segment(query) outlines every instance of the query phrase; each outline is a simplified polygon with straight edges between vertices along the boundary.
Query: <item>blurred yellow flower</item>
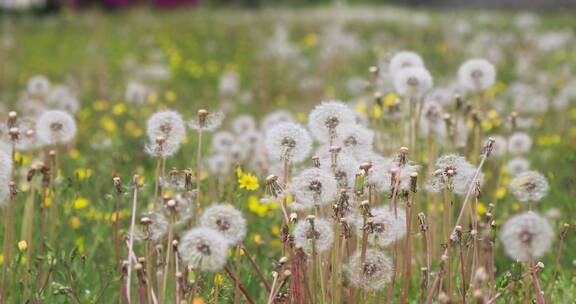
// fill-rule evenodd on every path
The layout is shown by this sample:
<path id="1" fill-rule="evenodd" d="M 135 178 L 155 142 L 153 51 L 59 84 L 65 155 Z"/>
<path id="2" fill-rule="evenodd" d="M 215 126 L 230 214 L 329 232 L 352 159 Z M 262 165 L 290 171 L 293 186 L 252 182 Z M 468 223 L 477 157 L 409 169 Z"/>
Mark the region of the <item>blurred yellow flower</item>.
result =
<path id="1" fill-rule="evenodd" d="M 259 182 L 257 177 L 249 173 L 248 174 L 244 174 L 240 177 L 238 181 L 241 189 L 245 189 L 251 191 L 255 190 L 259 188 Z"/>
<path id="2" fill-rule="evenodd" d="M 262 236 L 259 234 L 255 234 L 257 235 L 254 235 L 253 239 L 255 244 L 258 245 L 260 245 L 262 242 Z"/>
<path id="3" fill-rule="evenodd" d="M 18 242 L 18 248 L 20 252 L 25 252 L 27 250 L 28 246 L 26 241 L 24 240 L 22 240 Z"/>
<path id="4" fill-rule="evenodd" d="M 314 33 L 308 33 L 303 39 L 303 45 L 305 48 L 309 48 L 314 46 L 317 45 L 318 41 L 318 36 Z"/>
<path id="5" fill-rule="evenodd" d="M 100 124 L 105 131 L 109 134 L 113 134 L 116 129 L 116 124 L 111 118 L 107 117 L 102 117 L 100 120 Z"/>
<path id="6" fill-rule="evenodd" d="M 505 197 L 507 192 L 507 189 L 505 187 L 501 187 L 497 189 L 496 195 L 497 199 L 501 199 Z"/>
<path id="7" fill-rule="evenodd" d="M 482 202 L 479 202 L 477 206 L 477 212 L 478 216 L 481 216 L 485 214 L 487 210 L 485 206 Z"/>
<path id="8" fill-rule="evenodd" d="M 68 154 L 69 157 L 74 160 L 78 159 L 80 156 L 80 152 L 76 149 L 72 149 Z"/>
<path id="9" fill-rule="evenodd" d="M 71 229 L 76 230 L 80 227 L 80 220 L 77 216 L 73 216 L 70 220 Z"/>
<path id="10" fill-rule="evenodd" d="M 168 101 L 174 101 L 177 97 L 176 93 L 173 91 L 167 91 L 166 93 L 165 91 L 164 98 Z"/>
<path id="11" fill-rule="evenodd" d="M 79 198 L 76 199 L 74 203 L 74 209 L 78 210 L 86 208 L 88 206 L 89 202 L 87 199 L 79 197 Z"/>
<path id="12" fill-rule="evenodd" d="M 84 238 L 81 237 L 75 240 L 75 244 L 78 249 L 81 253 L 84 253 L 85 251 L 84 242 Z"/>
<path id="13" fill-rule="evenodd" d="M 121 115 L 125 113 L 127 109 L 126 105 L 123 103 L 118 103 L 114 105 L 112 109 L 112 113 L 117 116 Z"/>
<path id="14" fill-rule="evenodd" d="M 395 105 L 397 101 L 399 98 L 397 94 L 393 93 L 390 93 L 386 95 L 383 102 L 384 106 L 389 107 Z"/>
<path id="15" fill-rule="evenodd" d="M 223 277 L 219 274 L 216 274 L 214 277 L 214 284 L 218 285 L 222 285 L 223 281 Z"/>

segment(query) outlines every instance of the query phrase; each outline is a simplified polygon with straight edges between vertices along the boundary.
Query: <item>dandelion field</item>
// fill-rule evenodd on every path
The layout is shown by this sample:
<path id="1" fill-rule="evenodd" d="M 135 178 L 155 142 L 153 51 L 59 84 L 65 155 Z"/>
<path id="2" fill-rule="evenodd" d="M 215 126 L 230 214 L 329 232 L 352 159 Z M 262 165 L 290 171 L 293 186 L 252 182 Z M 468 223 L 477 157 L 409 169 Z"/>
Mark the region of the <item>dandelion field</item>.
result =
<path id="1" fill-rule="evenodd" d="M 574 303 L 576 299 L 575 253 L 576 91 L 576 52 L 573 16 L 480 12 L 441 12 L 383 7 L 323 7 L 252 11 L 203 9 L 153 13 L 143 10 L 111 13 L 85 12 L 42 17 L 2 16 L 0 31 L 0 168 L 2 303 Z"/>

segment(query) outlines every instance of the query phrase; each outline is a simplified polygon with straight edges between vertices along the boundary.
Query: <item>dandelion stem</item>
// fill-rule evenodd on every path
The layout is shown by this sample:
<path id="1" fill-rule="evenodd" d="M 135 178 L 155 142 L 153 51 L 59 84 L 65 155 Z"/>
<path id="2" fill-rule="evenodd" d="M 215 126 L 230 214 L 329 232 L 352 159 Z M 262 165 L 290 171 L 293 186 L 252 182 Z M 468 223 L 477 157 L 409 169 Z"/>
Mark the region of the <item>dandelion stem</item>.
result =
<path id="1" fill-rule="evenodd" d="M 136 214 L 138 197 L 138 182 L 139 176 L 135 175 L 133 178 L 133 199 L 132 210 L 130 230 L 129 239 L 129 257 L 134 255 L 133 247 L 135 222 L 136 218 Z M 130 302 L 131 294 L 131 281 L 132 267 L 133 263 L 129 261 L 127 272 L 126 287 L 128 299 Z"/>
<path id="2" fill-rule="evenodd" d="M 200 215 L 201 195 L 201 181 L 202 159 L 202 128 L 198 128 L 198 142 L 196 164 L 196 172 L 195 176 L 196 190 L 196 194 L 195 199 L 196 197 L 195 218 L 195 223 L 197 223 Z"/>
<path id="3" fill-rule="evenodd" d="M 11 263 L 11 257 L 13 244 L 12 243 L 14 223 L 13 215 L 16 192 L 16 186 L 14 182 L 11 182 L 9 187 L 10 191 L 7 209 L 6 212 L 5 228 L 4 249 L 4 261 L 2 267 L 2 284 L 0 294 L 1 299 L 0 303 L 5 304 L 7 299 L 6 290 L 8 283 L 8 268 Z"/>
<path id="4" fill-rule="evenodd" d="M 246 256 L 250 263 L 252 267 L 256 272 L 260 280 L 263 284 L 268 292 L 270 292 L 271 288 L 269 284 L 265 278 L 261 270 L 254 260 L 253 259 L 250 254 L 246 248 L 246 246 L 242 245 L 242 249 L 244 253 L 244 256 Z"/>

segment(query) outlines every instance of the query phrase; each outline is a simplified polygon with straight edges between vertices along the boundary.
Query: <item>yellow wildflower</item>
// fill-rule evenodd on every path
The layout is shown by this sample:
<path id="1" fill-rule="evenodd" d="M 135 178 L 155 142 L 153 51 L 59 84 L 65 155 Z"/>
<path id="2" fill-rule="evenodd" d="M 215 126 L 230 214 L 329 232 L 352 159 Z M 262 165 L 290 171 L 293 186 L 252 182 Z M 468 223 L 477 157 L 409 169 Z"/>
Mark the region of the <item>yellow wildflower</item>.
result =
<path id="1" fill-rule="evenodd" d="M 80 152 L 76 149 L 72 149 L 68 154 L 71 159 L 75 160 L 79 158 L 80 156 Z"/>
<path id="2" fill-rule="evenodd" d="M 477 206 L 477 212 L 478 216 L 481 216 L 485 214 L 487 210 L 487 209 L 483 203 L 481 202 L 479 202 Z"/>
<path id="3" fill-rule="evenodd" d="M 222 285 L 223 281 L 223 277 L 219 274 L 216 274 L 214 277 L 214 284 L 217 285 Z"/>
<path id="4" fill-rule="evenodd" d="M 259 182 L 257 177 L 249 173 L 248 174 L 244 174 L 240 177 L 238 181 L 241 189 L 244 189 L 252 191 L 258 189 L 259 185 Z"/>
<path id="5" fill-rule="evenodd" d="M 119 104 L 115 104 L 112 109 L 112 113 L 117 116 L 119 116 L 125 113 L 127 109 L 126 105 L 123 103 L 117 103 Z"/>
<path id="6" fill-rule="evenodd" d="M 89 202 L 87 199 L 79 197 L 79 198 L 76 199 L 74 203 L 74 209 L 80 210 L 78 209 L 83 209 L 88 206 Z"/>

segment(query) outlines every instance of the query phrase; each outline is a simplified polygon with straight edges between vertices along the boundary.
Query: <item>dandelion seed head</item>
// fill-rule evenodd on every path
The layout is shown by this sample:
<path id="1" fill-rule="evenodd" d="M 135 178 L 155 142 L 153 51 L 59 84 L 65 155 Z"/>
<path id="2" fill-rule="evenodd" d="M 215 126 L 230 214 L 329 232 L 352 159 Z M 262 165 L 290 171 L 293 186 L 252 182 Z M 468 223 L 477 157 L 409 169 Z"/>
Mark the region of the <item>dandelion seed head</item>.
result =
<path id="1" fill-rule="evenodd" d="M 402 69 L 394 75 L 394 87 L 397 93 L 404 97 L 413 98 L 421 98 L 431 89 L 433 84 L 433 80 L 431 75 L 428 70 L 423 67 L 417 67 L 416 66 Z"/>
<path id="2" fill-rule="evenodd" d="M 331 248 L 334 238 L 334 234 L 331 222 L 328 220 L 320 218 L 316 218 L 313 222 L 313 227 L 309 220 L 301 220 L 296 226 L 294 230 L 294 241 L 296 245 L 302 248 L 308 254 L 313 254 L 313 244 L 314 242 L 316 253 L 322 253 L 327 251 Z"/>
<path id="3" fill-rule="evenodd" d="M 386 283 L 390 282 L 393 268 L 391 260 L 382 252 L 376 249 L 367 249 L 364 261 L 362 263 L 361 252 L 357 251 L 350 259 L 348 270 L 350 281 L 353 285 L 365 290 L 376 290 L 382 288 Z"/>
<path id="4" fill-rule="evenodd" d="M 230 244 L 236 244 L 241 242 L 246 235 L 246 221 L 241 212 L 229 204 L 215 204 L 206 209 L 202 214 L 200 220 L 200 226 L 212 229 L 222 234 Z"/>
<path id="5" fill-rule="evenodd" d="M 182 116 L 177 112 L 169 110 L 164 110 L 153 114 L 147 121 L 147 134 L 150 142 L 155 143 L 159 137 L 163 138 L 167 146 L 179 146 L 183 140 L 185 135 L 185 125 Z"/>
<path id="6" fill-rule="evenodd" d="M 547 195 L 550 187 L 546 178 L 540 173 L 536 171 L 525 171 L 516 175 L 511 181 L 509 186 L 512 193 L 518 201 L 528 203 L 534 203 L 538 202 Z"/>
<path id="7" fill-rule="evenodd" d="M 339 101 L 324 101 L 313 109 L 310 113 L 308 127 L 313 136 L 319 141 L 325 143 L 330 141 L 330 138 L 334 139 L 339 137 L 342 131 L 355 125 L 355 114 L 347 105 Z"/>
<path id="8" fill-rule="evenodd" d="M 321 165 L 320 168 L 329 174 L 333 174 L 334 178 L 336 179 L 337 183 L 339 189 L 349 189 L 354 186 L 355 176 L 358 171 L 359 163 L 353 158 L 342 152 L 337 154 L 336 161 L 336 165 L 333 169 L 332 162 L 332 157 L 327 157 L 320 160 Z"/>
<path id="9" fill-rule="evenodd" d="M 272 159 L 279 160 L 287 159 L 293 163 L 299 163 L 304 161 L 310 153 L 311 149 L 312 141 L 307 131 L 301 125 L 292 123 L 280 123 L 268 130 L 265 136 L 265 145 L 267 153 Z"/>
<path id="10" fill-rule="evenodd" d="M 372 216 L 369 222 L 369 224 L 365 225 L 363 216 L 356 216 L 354 219 L 354 225 L 356 233 L 361 238 L 365 229 L 368 229 L 368 243 L 373 246 L 386 247 L 403 238 L 406 232 L 406 214 L 404 210 L 398 207 L 395 214 L 393 209 L 387 206 L 371 209 Z"/>
<path id="11" fill-rule="evenodd" d="M 303 204 L 308 208 L 312 208 L 316 206 L 320 206 L 329 204 L 335 201 L 338 193 L 338 183 L 334 176 L 319 168 L 309 168 L 294 177 L 287 191 L 292 194 L 299 203 Z"/>
<path id="12" fill-rule="evenodd" d="M 503 136 L 497 135 L 493 135 L 488 137 L 494 139 L 493 149 L 491 153 L 491 156 L 497 157 L 501 157 L 505 155 L 508 150 L 508 141 Z M 487 140 L 485 143 L 486 144 Z"/>
<path id="13" fill-rule="evenodd" d="M 339 135 L 334 142 L 334 145 L 341 147 L 343 151 L 351 155 L 358 156 L 364 155 L 366 151 L 372 151 L 373 147 L 373 143 L 374 133 L 367 128 L 359 125 L 355 125 L 348 128 L 341 130 Z"/>
<path id="14" fill-rule="evenodd" d="M 546 219 L 538 214 L 533 212 L 526 212 L 512 217 L 504 223 L 500 237 L 505 250 L 508 255 L 517 261 L 529 261 L 543 256 L 551 247 L 554 237 L 553 229 Z"/>
<path id="15" fill-rule="evenodd" d="M 536 115 L 545 113 L 549 110 L 550 103 L 549 99 L 545 95 L 539 94 L 524 96 L 517 96 L 514 100 L 514 111 L 525 114 L 534 114 Z"/>
<path id="16" fill-rule="evenodd" d="M 392 58 L 389 65 L 389 71 L 391 75 L 396 75 L 400 70 L 411 67 L 424 67 L 424 63 L 420 55 L 414 52 L 406 51 L 402 51 L 395 54 Z"/>
<path id="17" fill-rule="evenodd" d="M 7 202 L 7 198 L 9 191 L 9 185 L 11 177 L 12 170 L 13 164 L 12 165 L 11 151 L 7 149 L 4 149 L 4 147 L 0 147 L 1 148 L 0 153 L 0 207 L 5 206 Z"/>
<path id="18" fill-rule="evenodd" d="M 496 70 L 494 66 L 488 61 L 484 59 L 470 59 L 462 64 L 459 68 L 458 73 L 458 80 L 460 85 L 464 88 L 471 91 L 479 91 L 487 89 L 495 83 L 496 75 Z"/>
<path id="19" fill-rule="evenodd" d="M 76 134 L 77 128 L 75 119 L 71 115 L 66 112 L 58 110 L 51 110 L 43 113 L 38 119 L 36 123 L 36 130 L 38 138 L 42 143 L 49 145 L 65 144 L 72 140 Z"/>
<path id="20" fill-rule="evenodd" d="M 476 171 L 476 168 L 461 156 L 457 154 L 449 154 L 441 157 L 436 161 L 435 168 L 432 175 L 427 182 L 425 186 L 425 189 L 430 192 L 436 192 L 449 191 L 458 194 L 465 194 L 473 181 L 473 178 Z M 477 178 L 481 185 L 483 182 L 483 174 L 480 173 Z"/>
<path id="21" fill-rule="evenodd" d="M 391 170 L 394 166 L 394 160 L 391 158 L 385 158 L 377 154 L 374 153 L 358 159 L 361 162 L 366 162 L 371 164 L 371 167 L 365 179 L 365 185 L 374 187 L 378 192 L 389 192 L 391 189 Z"/>
<path id="22" fill-rule="evenodd" d="M 48 78 L 40 75 L 30 78 L 27 84 L 27 93 L 35 97 L 43 97 L 45 96 L 49 93 L 50 89 L 50 82 Z"/>
<path id="23" fill-rule="evenodd" d="M 229 245 L 225 237 L 217 231 L 206 227 L 198 227 L 190 230 L 181 238 L 180 243 L 179 252 L 181 255 L 182 259 L 189 267 L 198 268 L 203 271 L 215 272 L 221 269 L 225 266 L 228 254 Z"/>
<path id="24" fill-rule="evenodd" d="M 230 168 L 232 164 L 228 156 L 227 156 L 223 154 L 217 154 L 212 156 L 207 159 L 208 168 L 210 171 L 212 173 L 219 177 L 225 177 L 229 172 Z"/>
<path id="25" fill-rule="evenodd" d="M 219 132 L 215 133 L 212 139 L 212 147 L 216 153 L 227 154 L 230 149 L 236 142 L 235 136 L 232 133 L 224 131 Z"/>
<path id="26" fill-rule="evenodd" d="M 528 160 L 523 157 L 519 156 L 518 156 L 511 159 L 507 162 L 506 167 L 510 176 L 515 176 L 525 171 L 529 170 L 530 166 L 530 164 Z"/>
<path id="27" fill-rule="evenodd" d="M 163 213 L 158 211 L 151 211 L 143 214 L 140 218 L 140 222 L 137 229 L 135 233 L 135 238 L 140 241 L 148 241 L 153 242 L 157 241 L 161 239 L 165 236 L 168 231 L 169 223 L 167 219 Z"/>
<path id="28" fill-rule="evenodd" d="M 431 135 L 435 138 L 437 142 L 442 142 L 446 138 L 447 134 L 446 122 L 444 120 L 444 111 L 441 104 L 433 100 L 428 99 L 424 103 L 422 109 L 422 113 L 420 119 L 420 128 L 419 126 L 420 133 L 423 138 L 426 138 Z"/>
<path id="29" fill-rule="evenodd" d="M 232 129 L 236 134 L 241 135 L 247 132 L 254 131 L 256 128 L 256 122 L 252 116 L 246 115 L 242 115 L 235 118 L 232 123 Z"/>
<path id="30" fill-rule="evenodd" d="M 284 110 L 277 110 L 265 116 L 261 123 L 261 129 L 263 130 L 267 130 L 278 124 L 288 122 L 294 123 L 294 118 L 292 114 L 288 111 Z"/>
<path id="31" fill-rule="evenodd" d="M 523 132 L 516 132 L 510 136 L 508 140 L 508 150 L 511 154 L 515 155 L 524 154 L 530 151 L 532 144 L 532 138 L 527 134 Z"/>
<path id="32" fill-rule="evenodd" d="M 224 113 L 220 111 L 213 112 L 209 112 L 205 110 L 200 110 L 196 117 L 188 121 L 188 125 L 191 129 L 196 130 L 200 130 L 204 131 L 211 132 L 220 127 L 225 117 Z"/>

